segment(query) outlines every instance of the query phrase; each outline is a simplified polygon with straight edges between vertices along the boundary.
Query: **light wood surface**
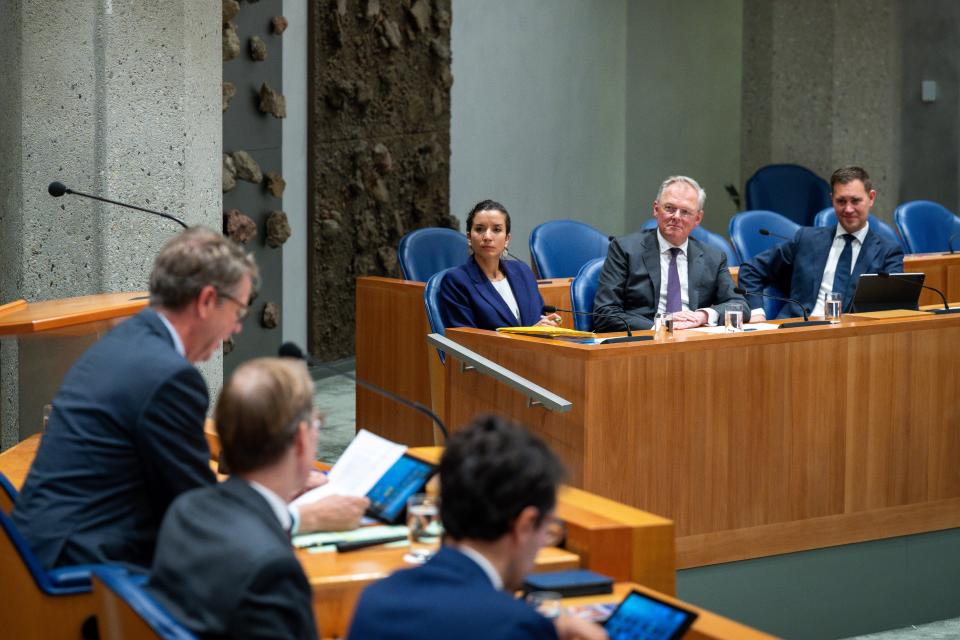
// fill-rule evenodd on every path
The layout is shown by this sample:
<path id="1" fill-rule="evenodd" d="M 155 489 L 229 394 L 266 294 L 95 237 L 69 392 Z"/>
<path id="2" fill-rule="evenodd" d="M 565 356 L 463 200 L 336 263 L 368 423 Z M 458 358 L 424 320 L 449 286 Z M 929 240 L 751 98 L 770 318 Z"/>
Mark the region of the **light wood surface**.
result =
<path id="1" fill-rule="evenodd" d="M 122 598 L 112 590 L 105 586 L 98 576 L 92 575 L 93 589 L 93 599 L 96 607 L 97 627 L 100 640 L 156 640 L 160 635 Z"/>
<path id="2" fill-rule="evenodd" d="M 636 590 L 669 603 L 698 613 L 698 617 L 685 636 L 685 640 L 767 640 L 775 637 L 762 632 L 663 593 L 639 584 L 626 582 L 619 582 L 614 585 L 614 590 L 612 594 L 599 595 L 564 599 L 562 604 L 569 606 L 592 604 L 619 603 L 632 591 Z"/>
<path id="3" fill-rule="evenodd" d="M 0 336 L 27 334 L 42 332 L 133 315 L 148 304 L 147 292 L 125 292 L 119 293 L 102 294 L 30 303 L 18 306 L 4 312 L 0 307 Z"/>
<path id="4" fill-rule="evenodd" d="M 924 284 L 942 290 L 949 301 L 960 300 L 960 254 L 938 254 L 909 254 L 904 257 L 904 272 L 925 273 Z M 919 300 L 920 305 L 942 305 L 942 300 L 935 292 L 924 289 L 921 293 Z M 730 267 L 730 271 L 735 284 L 738 279 L 739 267 Z"/>
<path id="5" fill-rule="evenodd" d="M 724 335 L 681 332 L 671 340 L 615 345 L 582 345 L 466 329 L 449 330 L 447 336 L 573 402 L 572 411 L 561 414 L 527 406 L 524 397 L 490 378 L 446 367 L 448 423 L 459 426 L 478 412 L 492 411 L 512 416 L 546 439 L 569 465 L 572 485 L 674 520 L 677 538 L 677 566 L 682 568 L 960 526 L 960 397 L 960 372 L 960 315 L 871 320 L 847 316 L 840 325 Z"/>
<path id="6" fill-rule="evenodd" d="M 429 332 L 423 297 L 425 283 L 381 277 L 359 277 L 356 282 L 356 372 L 358 377 L 428 407 L 432 406 L 430 366 L 439 363 L 435 350 L 428 348 L 425 337 Z M 356 392 L 356 412 L 357 426 L 409 446 L 427 446 L 435 444 L 432 422 L 422 414 L 358 386 Z M 545 303 L 560 308 L 570 308 L 569 286 L 571 278 L 546 281 L 539 287 Z M 443 394 L 442 375 L 435 377 L 437 397 Z M 562 314 L 565 326 L 573 326 L 569 314 Z"/>

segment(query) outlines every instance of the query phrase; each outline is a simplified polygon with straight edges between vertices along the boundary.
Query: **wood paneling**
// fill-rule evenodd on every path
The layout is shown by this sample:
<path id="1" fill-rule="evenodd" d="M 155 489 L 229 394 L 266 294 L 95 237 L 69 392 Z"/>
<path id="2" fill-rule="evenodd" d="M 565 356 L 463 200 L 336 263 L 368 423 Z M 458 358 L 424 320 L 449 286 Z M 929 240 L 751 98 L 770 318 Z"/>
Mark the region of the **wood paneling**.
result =
<path id="1" fill-rule="evenodd" d="M 678 566 L 685 567 L 833 544 L 902 535 L 905 527 L 896 519 L 882 518 L 865 534 L 856 524 L 864 513 L 904 509 L 960 498 L 960 397 L 960 376 L 955 365 L 960 355 L 960 316 L 930 316 L 876 321 L 848 315 L 840 325 L 727 335 L 682 332 L 670 340 L 618 345 L 583 345 L 464 329 L 450 330 L 447 336 L 573 402 L 572 411 L 563 414 L 528 408 L 522 395 L 476 373 L 462 374 L 456 366 L 447 368 L 447 406 L 451 425 L 461 425 L 477 412 L 491 410 L 513 417 L 550 442 L 569 466 L 572 485 L 674 520 L 678 539 Z M 790 543 L 760 544 L 751 532 L 775 531 L 778 526 L 793 527 Z M 948 517 L 923 516 L 921 530 L 960 525 L 960 510 Z M 684 540 L 708 540 L 716 549 L 687 545 Z M 729 540 L 750 540 L 744 545 L 722 543 Z"/>
<path id="2" fill-rule="evenodd" d="M 433 406 L 442 414 L 442 405 L 436 406 L 432 400 L 429 370 L 437 356 L 435 350 L 427 346 L 426 335 L 430 333 L 423 298 L 425 283 L 379 277 L 361 277 L 356 280 L 356 371 L 358 377 L 428 407 Z M 358 386 L 356 393 L 357 426 L 409 446 L 429 446 L 435 444 L 432 422 L 420 413 Z M 570 279 L 555 279 L 539 285 L 545 303 L 561 308 L 569 308 L 570 301 L 569 290 Z M 436 393 L 438 398 L 443 396 L 442 376 L 438 376 Z M 570 314 L 562 314 L 565 326 L 573 327 Z"/>

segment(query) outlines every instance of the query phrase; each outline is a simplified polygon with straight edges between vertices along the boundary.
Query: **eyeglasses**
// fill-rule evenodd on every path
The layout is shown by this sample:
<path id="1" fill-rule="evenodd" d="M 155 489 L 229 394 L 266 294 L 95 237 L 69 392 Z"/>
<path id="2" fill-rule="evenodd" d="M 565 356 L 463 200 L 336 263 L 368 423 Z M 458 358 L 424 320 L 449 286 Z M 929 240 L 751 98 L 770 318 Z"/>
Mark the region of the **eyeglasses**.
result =
<path id="1" fill-rule="evenodd" d="M 227 293 L 217 289 L 217 294 L 222 297 L 236 304 L 237 305 L 236 318 L 237 322 L 242 322 L 247 316 L 249 312 L 249 305 L 244 303 L 235 297 Z"/>
<path id="2" fill-rule="evenodd" d="M 669 217 L 676 215 L 684 219 L 689 219 L 697 215 L 697 212 L 693 212 L 686 209 L 676 207 L 675 205 L 669 204 L 660 204 L 659 207 L 664 214 Z"/>

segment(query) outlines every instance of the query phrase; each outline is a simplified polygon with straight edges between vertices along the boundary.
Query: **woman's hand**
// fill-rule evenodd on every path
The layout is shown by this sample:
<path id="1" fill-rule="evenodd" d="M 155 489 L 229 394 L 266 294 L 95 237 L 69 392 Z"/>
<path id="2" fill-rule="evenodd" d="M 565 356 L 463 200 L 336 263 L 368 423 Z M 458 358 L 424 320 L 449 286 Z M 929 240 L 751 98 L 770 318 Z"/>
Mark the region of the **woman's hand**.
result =
<path id="1" fill-rule="evenodd" d="M 553 313 L 555 314 L 546 315 L 542 316 L 535 326 L 557 327 L 561 325 L 562 319 L 560 315 Z"/>

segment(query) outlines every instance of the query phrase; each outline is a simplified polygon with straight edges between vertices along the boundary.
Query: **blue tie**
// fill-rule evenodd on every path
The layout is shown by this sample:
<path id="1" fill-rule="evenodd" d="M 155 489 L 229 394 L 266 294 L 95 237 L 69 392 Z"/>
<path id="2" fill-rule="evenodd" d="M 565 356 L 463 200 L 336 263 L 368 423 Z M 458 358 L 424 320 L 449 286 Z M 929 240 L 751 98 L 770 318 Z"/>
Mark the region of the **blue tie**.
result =
<path id="1" fill-rule="evenodd" d="M 855 237 L 851 234 L 845 234 L 841 236 L 846 243 L 841 253 L 836 266 L 835 275 L 832 288 L 832 292 L 839 293 L 843 296 L 842 304 L 845 312 L 847 310 L 851 301 L 848 295 L 848 290 L 852 268 L 852 242 Z"/>

